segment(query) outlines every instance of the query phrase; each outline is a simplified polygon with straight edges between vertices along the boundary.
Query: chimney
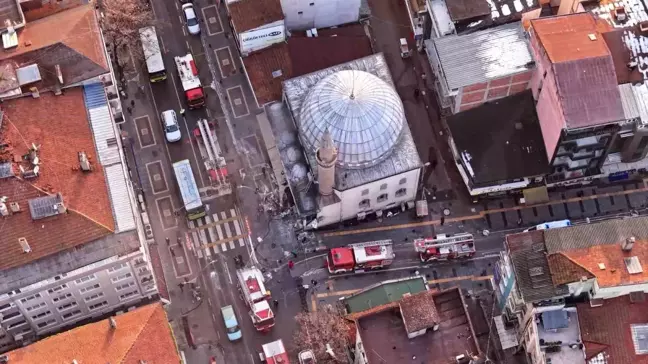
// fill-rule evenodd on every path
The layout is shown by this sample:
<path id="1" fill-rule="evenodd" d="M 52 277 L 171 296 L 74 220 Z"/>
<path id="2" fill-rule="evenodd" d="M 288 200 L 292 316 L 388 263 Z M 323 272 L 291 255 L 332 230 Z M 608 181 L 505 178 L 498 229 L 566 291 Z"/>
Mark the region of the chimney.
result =
<path id="1" fill-rule="evenodd" d="M 337 161 L 337 151 L 336 149 L 330 133 L 328 129 L 326 129 L 322 138 L 321 144 L 316 153 L 316 158 L 318 166 L 318 175 L 319 193 L 324 196 L 332 195 L 335 181 L 335 165 Z"/>
<path id="2" fill-rule="evenodd" d="M 628 238 L 623 242 L 622 246 L 622 250 L 625 251 L 631 251 L 635 242 L 635 236 Z"/>
<path id="3" fill-rule="evenodd" d="M 116 329 L 117 325 L 115 320 L 113 316 L 109 317 L 109 322 L 110 326 L 112 329 Z"/>

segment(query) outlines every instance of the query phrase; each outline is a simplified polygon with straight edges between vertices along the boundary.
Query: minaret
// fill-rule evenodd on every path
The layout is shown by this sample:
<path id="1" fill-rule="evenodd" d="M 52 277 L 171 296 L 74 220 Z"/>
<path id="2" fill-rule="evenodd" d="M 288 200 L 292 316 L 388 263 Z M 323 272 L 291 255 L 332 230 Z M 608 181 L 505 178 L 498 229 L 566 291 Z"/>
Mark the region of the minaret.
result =
<path id="1" fill-rule="evenodd" d="M 332 195 L 335 182 L 335 165 L 337 161 L 337 151 L 328 128 L 327 128 L 323 134 L 321 143 L 316 153 L 316 157 L 318 165 L 318 175 L 319 193 L 323 196 Z"/>

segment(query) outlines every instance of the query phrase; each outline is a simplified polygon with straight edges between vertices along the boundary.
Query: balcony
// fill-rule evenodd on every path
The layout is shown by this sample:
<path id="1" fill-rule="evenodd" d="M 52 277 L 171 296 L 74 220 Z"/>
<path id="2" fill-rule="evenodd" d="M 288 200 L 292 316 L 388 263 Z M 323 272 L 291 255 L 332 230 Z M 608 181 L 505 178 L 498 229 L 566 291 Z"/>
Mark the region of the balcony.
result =
<path id="1" fill-rule="evenodd" d="M 561 309 L 542 312 L 535 315 L 536 328 L 538 333 L 539 343 L 546 364 L 585 364 L 585 356 L 581 339 L 579 323 L 577 313 L 575 308 L 561 308 Z"/>

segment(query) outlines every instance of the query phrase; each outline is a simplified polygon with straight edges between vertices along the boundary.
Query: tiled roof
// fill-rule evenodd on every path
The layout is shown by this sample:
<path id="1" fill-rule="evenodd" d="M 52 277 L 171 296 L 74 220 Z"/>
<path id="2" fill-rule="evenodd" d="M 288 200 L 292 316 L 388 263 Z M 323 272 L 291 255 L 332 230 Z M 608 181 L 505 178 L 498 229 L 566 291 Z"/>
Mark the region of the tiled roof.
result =
<path id="1" fill-rule="evenodd" d="M 516 22 L 464 35 L 452 35 L 427 41 L 428 53 L 433 53 L 433 57 L 438 57 L 445 81 L 451 90 L 470 85 L 504 77 L 527 71 L 534 68 L 535 64 L 523 29 L 520 22 Z"/>
<path id="2" fill-rule="evenodd" d="M 587 279 L 593 278 L 596 276 L 585 268 L 569 258 L 564 253 L 557 253 L 548 256 L 548 260 L 552 278 L 554 285 L 558 285 L 572 283 L 578 281 L 584 277 Z"/>
<path id="3" fill-rule="evenodd" d="M 114 317 L 116 327 L 112 328 L 108 319 L 75 328 L 42 340 L 22 348 L 6 353 L 9 359 L 9 363 L 72 363 L 73 359 L 80 363 L 93 363 L 156 364 L 180 363 L 180 359 L 166 313 L 160 303 L 154 303 Z"/>
<path id="4" fill-rule="evenodd" d="M 506 236 L 506 243 L 513 265 L 516 279 L 516 283 L 525 301 L 530 302 L 543 300 L 562 295 L 567 294 L 568 290 L 563 286 L 558 287 L 554 286 L 552 279 L 544 243 L 544 231 L 540 230 L 509 235 Z"/>
<path id="5" fill-rule="evenodd" d="M 553 64 L 553 71 L 562 111 L 568 128 L 578 128 L 623 120 L 624 114 L 617 83 L 614 61 L 601 33 L 611 28 L 606 22 L 595 19 L 591 13 L 579 13 L 568 15 L 535 19 L 531 21 L 533 33 Z"/>
<path id="6" fill-rule="evenodd" d="M 33 179 L 22 179 L 15 177 L 0 179 L 0 196 L 8 196 L 7 203 L 18 202 L 22 211 L 5 218 L 0 246 L 0 269 L 18 266 L 100 238 L 112 233 L 115 226 L 103 168 L 98 161 L 81 88 L 72 88 L 64 91 L 63 95 L 56 96 L 51 93 L 44 93 L 37 99 L 27 97 L 6 101 L 2 105 L 4 117 L 0 131 L 0 140 L 8 145 L 0 154 L 0 159 L 14 162 L 14 174 L 21 175 L 16 160 L 27 169 L 31 169 L 29 162 L 24 162 L 21 157 L 27 153 L 33 144 L 39 146 L 40 175 Z M 30 215 L 28 200 L 38 197 L 61 192 L 68 213 L 34 221 Z M 78 170 L 79 162 L 77 154 L 82 151 L 86 152 L 94 170 L 85 173 Z M 26 238 L 32 251 L 25 254 L 17 240 L 22 237 Z"/>
<path id="7" fill-rule="evenodd" d="M 372 51 L 370 42 L 364 33 L 362 25 L 352 25 L 329 30 L 325 29 L 316 37 L 311 38 L 299 36 L 291 37 L 287 43 L 280 43 L 251 54 L 242 59 L 259 104 L 263 105 L 269 102 L 280 100 L 282 96 L 282 81 L 300 76 L 371 55 Z"/>
<path id="8" fill-rule="evenodd" d="M 491 9 L 488 2 L 484 0 L 453 0 L 451 1 L 447 1 L 446 4 L 450 18 L 454 21 L 459 21 L 481 16 L 486 16 L 491 14 Z"/>
<path id="9" fill-rule="evenodd" d="M 631 330 L 631 324 L 648 324 L 648 302 L 631 303 L 628 295 L 604 300 L 601 307 L 592 307 L 587 303 L 578 304 L 577 308 L 582 338 L 586 351 L 586 355 L 588 360 L 603 351 L 608 355 L 606 364 L 648 364 L 648 355 L 636 355 Z"/>
<path id="10" fill-rule="evenodd" d="M 18 31 L 18 46 L 7 51 L 0 52 L 0 61 L 9 61 L 17 67 L 23 67 L 34 63 L 38 64 L 43 82 L 47 87 L 54 84 L 56 76 L 55 66 L 59 64 L 65 85 L 75 83 L 108 72 L 108 67 L 100 34 L 100 31 L 93 4 L 72 8 L 30 23 L 23 29 Z"/>
<path id="11" fill-rule="evenodd" d="M 416 332 L 427 328 L 431 328 L 440 322 L 440 318 L 435 306 L 434 297 L 437 292 L 433 291 L 426 291 L 403 297 L 400 301 L 400 307 L 401 313 L 407 332 L 410 333 Z"/>
<path id="12" fill-rule="evenodd" d="M 232 2 L 227 5 L 231 20 L 237 33 L 242 33 L 262 26 L 277 21 L 284 19 L 280 0 L 241 0 Z"/>
<path id="13" fill-rule="evenodd" d="M 450 116 L 447 122 L 453 140 L 469 173 L 472 180 L 476 183 L 492 183 L 497 181 L 542 175 L 550 172 L 549 168 L 542 133 L 535 106 L 533 95 L 529 89 L 520 93 L 486 103 L 470 109 Z"/>

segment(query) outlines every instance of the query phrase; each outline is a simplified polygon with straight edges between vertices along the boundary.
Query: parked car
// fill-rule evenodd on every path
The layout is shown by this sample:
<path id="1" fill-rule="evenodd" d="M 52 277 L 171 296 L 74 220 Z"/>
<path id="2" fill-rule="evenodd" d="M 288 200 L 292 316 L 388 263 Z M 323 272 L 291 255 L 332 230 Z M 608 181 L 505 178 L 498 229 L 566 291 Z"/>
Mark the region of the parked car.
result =
<path id="1" fill-rule="evenodd" d="M 233 341 L 238 340 L 242 338 L 242 333 L 238 325 L 238 322 L 234 311 L 233 306 L 229 305 L 221 308 L 221 311 L 227 332 L 228 340 Z"/>
<path id="2" fill-rule="evenodd" d="M 162 112 L 161 117 L 162 124 L 164 128 L 165 135 L 167 142 L 173 143 L 181 140 L 182 135 L 180 130 L 176 114 L 174 110 L 167 110 Z"/>
<path id="3" fill-rule="evenodd" d="M 186 25 L 189 33 L 193 35 L 197 35 L 200 34 L 200 27 L 199 23 L 193 4 L 189 3 L 185 3 L 187 4 L 182 5 L 183 14 L 184 16 Z"/>

